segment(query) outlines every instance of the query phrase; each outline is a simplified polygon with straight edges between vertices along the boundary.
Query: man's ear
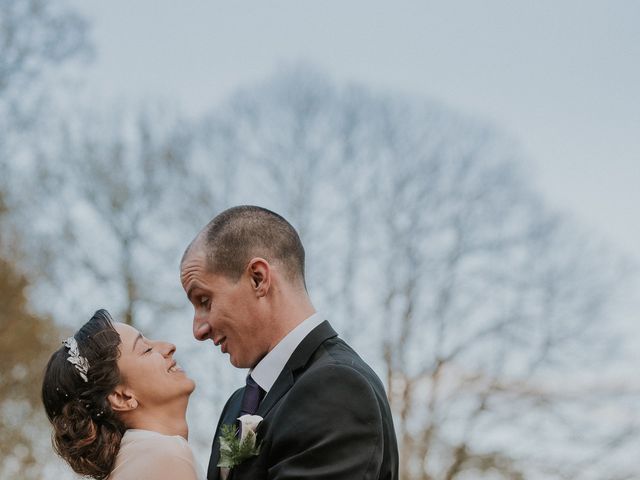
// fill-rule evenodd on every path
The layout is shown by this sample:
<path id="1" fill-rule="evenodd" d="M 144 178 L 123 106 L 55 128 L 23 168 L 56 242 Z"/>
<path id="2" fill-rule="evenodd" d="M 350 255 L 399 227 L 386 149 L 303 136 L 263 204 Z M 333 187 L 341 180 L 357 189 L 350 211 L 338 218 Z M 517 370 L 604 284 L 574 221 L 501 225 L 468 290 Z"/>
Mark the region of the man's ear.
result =
<path id="1" fill-rule="evenodd" d="M 112 410 L 120 412 L 127 412 L 136 409 L 138 405 L 138 403 L 135 397 L 131 391 L 119 385 L 113 392 L 108 395 L 108 400 L 111 406 Z"/>
<path id="2" fill-rule="evenodd" d="M 251 282 L 251 286 L 257 297 L 265 297 L 268 291 L 269 291 L 271 279 L 271 267 L 265 259 L 258 257 L 251 259 L 247 268 Z"/>

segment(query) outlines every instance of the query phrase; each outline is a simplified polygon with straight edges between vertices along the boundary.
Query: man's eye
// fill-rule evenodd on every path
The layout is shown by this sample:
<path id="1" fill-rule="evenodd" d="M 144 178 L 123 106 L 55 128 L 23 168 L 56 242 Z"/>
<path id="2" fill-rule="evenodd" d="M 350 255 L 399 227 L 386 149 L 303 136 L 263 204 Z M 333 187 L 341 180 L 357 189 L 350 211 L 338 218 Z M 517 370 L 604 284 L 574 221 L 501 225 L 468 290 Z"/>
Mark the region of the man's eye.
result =
<path id="1" fill-rule="evenodd" d="M 209 300 L 209 297 L 204 296 L 200 298 L 200 306 L 206 306 Z"/>

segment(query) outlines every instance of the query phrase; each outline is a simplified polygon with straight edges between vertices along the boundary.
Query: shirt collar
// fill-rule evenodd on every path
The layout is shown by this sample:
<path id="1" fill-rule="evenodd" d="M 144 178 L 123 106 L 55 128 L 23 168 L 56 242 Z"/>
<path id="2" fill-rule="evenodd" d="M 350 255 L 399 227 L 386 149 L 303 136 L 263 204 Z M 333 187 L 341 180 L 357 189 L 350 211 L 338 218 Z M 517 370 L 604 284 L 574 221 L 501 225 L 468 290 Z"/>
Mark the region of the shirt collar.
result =
<path id="1" fill-rule="evenodd" d="M 295 350 L 307 335 L 324 320 L 323 316 L 316 312 L 297 326 L 284 337 L 249 373 L 255 382 L 268 393 L 278 377 L 289 359 Z"/>

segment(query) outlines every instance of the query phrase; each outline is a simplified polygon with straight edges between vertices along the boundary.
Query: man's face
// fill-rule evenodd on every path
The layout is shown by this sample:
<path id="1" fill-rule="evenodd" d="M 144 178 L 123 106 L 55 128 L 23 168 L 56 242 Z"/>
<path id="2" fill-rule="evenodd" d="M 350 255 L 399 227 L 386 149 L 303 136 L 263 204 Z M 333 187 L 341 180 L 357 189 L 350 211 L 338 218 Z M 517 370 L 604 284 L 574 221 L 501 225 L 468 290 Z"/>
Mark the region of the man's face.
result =
<path id="1" fill-rule="evenodd" d="M 232 365 L 239 368 L 250 368 L 256 365 L 260 359 L 268 353 L 269 345 L 263 337 L 265 332 L 261 332 L 262 323 L 257 299 L 248 273 L 244 272 L 237 283 L 222 275 L 209 272 L 206 267 L 206 258 L 202 250 L 195 248 L 185 257 L 181 267 L 181 281 L 184 289 L 194 308 L 193 333 L 195 338 L 202 341 L 211 339 L 216 346 L 220 346 L 222 353 L 229 353 Z"/>

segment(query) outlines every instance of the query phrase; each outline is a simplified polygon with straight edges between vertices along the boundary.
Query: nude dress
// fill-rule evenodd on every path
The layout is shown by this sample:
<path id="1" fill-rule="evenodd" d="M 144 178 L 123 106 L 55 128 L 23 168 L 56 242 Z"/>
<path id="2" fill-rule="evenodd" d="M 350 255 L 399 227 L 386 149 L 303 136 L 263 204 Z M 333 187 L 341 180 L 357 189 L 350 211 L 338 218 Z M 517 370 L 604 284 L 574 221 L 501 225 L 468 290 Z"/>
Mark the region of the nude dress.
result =
<path id="1" fill-rule="evenodd" d="M 205 478 L 199 466 L 194 459 L 192 451 L 186 440 L 180 436 L 170 436 L 147 430 L 129 429 L 125 433 L 122 439 L 120 449 L 116 458 L 115 466 L 107 480 L 144 480 L 148 479 L 161 480 L 201 480 Z"/>

